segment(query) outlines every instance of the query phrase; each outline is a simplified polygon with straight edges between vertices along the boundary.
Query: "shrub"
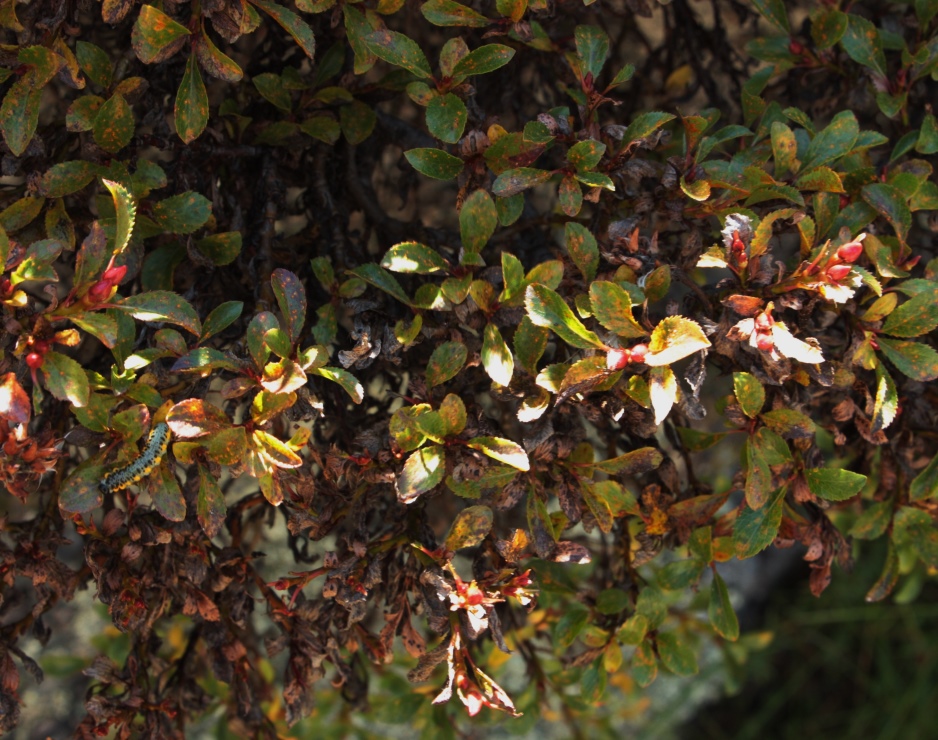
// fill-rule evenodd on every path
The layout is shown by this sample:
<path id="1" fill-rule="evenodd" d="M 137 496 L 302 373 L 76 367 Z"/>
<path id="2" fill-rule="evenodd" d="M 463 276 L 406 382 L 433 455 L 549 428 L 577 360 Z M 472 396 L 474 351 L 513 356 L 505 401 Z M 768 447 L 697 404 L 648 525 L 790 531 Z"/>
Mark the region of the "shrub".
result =
<path id="1" fill-rule="evenodd" d="M 16 641 L 29 631 L 48 640 L 43 616 L 90 585 L 127 641 L 95 658 L 79 736 L 182 737 L 190 720 L 220 709 L 241 734 L 275 737 L 329 701 L 328 682 L 359 709 L 376 693 L 390 716 L 436 735 L 451 732 L 458 699 L 473 716 L 486 706 L 531 719 L 550 701 L 571 721 L 598 720 L 609 675 L 648 686 L 659 669 L 693 675 L 700 641 L 736 642 L 740 629 L 719 564 L 776 546 L 805 545 L 815 595 L 852 559 L 851 540 L 888 538 L 888 558 L 867 599 L 886 599 L 901 577 L 913 588 L 938 564 L 938 459 L 934 434 L 938 265 L 934 258 L 938 126 L 930 105 L 938 78 L 938 3 L 792 8 L 795 29 L 781 0 L 712 5 L 715 22 L 706 27 L 683 0 L 661 7 L 499 0 L 494 4 L 304 1 L 105 3 L 100 6 L 4 3 L 0 117 L 6 202 L 0 215 L 2 334 L 0 342 L 0 479 L 10 495 L 1 540 L 4 603 L 32 605 L 3 611 L 2 727 L 17 724 L 19 670 L 42 674 Z M 512 694 L 498 685 L 509 652 L 529 681 Z M 658 47 L 634 18 L 653 15 L 666 29 Z M 260 551 L 285 553 L 294 564 L 272 573 Z M 81 541 L 83 565 L 59 552 L 69 541 Z M 707 456 L 739 462 L 726 473 Z M 183 623 L 182 649 L 168 634 Z"/>

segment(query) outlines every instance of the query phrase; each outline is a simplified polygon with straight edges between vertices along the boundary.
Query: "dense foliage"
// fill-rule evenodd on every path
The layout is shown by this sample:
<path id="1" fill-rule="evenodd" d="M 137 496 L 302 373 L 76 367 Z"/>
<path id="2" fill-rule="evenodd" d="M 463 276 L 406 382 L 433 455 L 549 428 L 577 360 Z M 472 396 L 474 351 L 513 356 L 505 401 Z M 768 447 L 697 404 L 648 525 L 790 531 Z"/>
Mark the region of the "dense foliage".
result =
<path id="1" fill-rule="evenodd" d="M 626 2 L 312 0 L 168 0 L 155 4 L 7 0 L 0 4 L 3 156 L 0 222 L 0 483 L 8 491 L 0 533 L 0 727 L 16 726 L 22 669 L 40 679 L 40 666 L 16 643 L 27 633 L 48 640 L 45 615 L 90 587 L 124 635 L 84 669 L 92 679 L 78 736 L 184 737 L 188 723 L 216 712 L 238 737 L 299 733 L 319 701 L 318 722 L 376 705 L 434 737 L 447 736 L 487 706 L 514 715 L 519 729 L 545 712 L 576 724 L 616 722 L 603 693 L 653 683 L 659 670 L 695 674 L 699 645 L 714 641 L 736 662 L 745 650 L 720 564 L 776 547 L 805 546 L 815 595 L 852 559 L 852 540 L 887 538 L 889 554 L 867 599 L 884 600 L 902 578 L 910 591 L 938 566 L 938 396 L 936 219 L 938 124 L 928 102 L 938 99 L 938 1 L 783 4 L 783 0 Z M 64 546 L 79 540 L 85 560 L 68 559 Z"/>

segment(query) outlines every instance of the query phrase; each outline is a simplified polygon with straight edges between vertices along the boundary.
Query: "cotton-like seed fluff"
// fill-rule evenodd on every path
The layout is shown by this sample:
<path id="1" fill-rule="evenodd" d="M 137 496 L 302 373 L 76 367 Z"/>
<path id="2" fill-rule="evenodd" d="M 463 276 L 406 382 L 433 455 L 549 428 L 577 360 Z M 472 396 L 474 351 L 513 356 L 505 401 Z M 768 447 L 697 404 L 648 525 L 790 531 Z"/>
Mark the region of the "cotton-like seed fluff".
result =
<path id="1" fill-rule="evenodd" d="M 132 485 L 146 476 L 157 466 L 167 450 L 170 439 L 170 430 L 166 423 L 161 422 L 156 425 L 149 434 L 145 448 L 141 454 L 130 463 L 109 473 L 100 484 L 101 491 L 105 493 L 113 493 Z"/>

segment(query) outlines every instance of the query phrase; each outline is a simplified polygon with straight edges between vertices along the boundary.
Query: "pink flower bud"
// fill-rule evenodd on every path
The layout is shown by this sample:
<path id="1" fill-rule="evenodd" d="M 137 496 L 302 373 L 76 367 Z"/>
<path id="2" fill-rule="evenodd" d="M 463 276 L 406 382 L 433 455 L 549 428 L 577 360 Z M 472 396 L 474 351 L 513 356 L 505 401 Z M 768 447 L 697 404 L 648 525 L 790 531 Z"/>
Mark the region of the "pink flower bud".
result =
<path id="1" fill-rule="evenodd" d="M 774 349 L 774 341 L 771 334 L 765 333 L 760 333 L 757 338 L 756 347 L 762 351 L 770 351 Z"/>
<path id="2" fill-rule="evenodd" d="M 616 371 L 621 369 L 631 362 L 631 352 L 627 349 L 616 349 L 614 348 L 607 351 L 607 369 L 611 371 Z"/>
<path id="3" fill-rule="evenodd" d="M 631 348 L 631 361 L 635 363 L 639 363 L 643 362 L 648 351 L 648 346 L 645 344 L 637 344 Z"/>
<path id="4" fill-rule="evenodd" d="M 849 264 L 838 264 L 829 267 L 826 273 L 829 280 L 833 282 L 839 282 L 843 279 L 850 273 L 852 268 Z"/>
<path id="5" fill-rule="evenodd" d="M 112 286 L 117 285 L 121 282 L 126 274 L 128 269 L 126 265 L 109 267 L 103 274 L 102 279 L 109 282 Z"/>
<path id="6" fill-rule="evenodd" d="M 852 241 L 841 246 L 837 251 L 838 258 L 845 263 L 852 263 L 856 261 L 862 253 L 863 247 L 859 241 Z"/>

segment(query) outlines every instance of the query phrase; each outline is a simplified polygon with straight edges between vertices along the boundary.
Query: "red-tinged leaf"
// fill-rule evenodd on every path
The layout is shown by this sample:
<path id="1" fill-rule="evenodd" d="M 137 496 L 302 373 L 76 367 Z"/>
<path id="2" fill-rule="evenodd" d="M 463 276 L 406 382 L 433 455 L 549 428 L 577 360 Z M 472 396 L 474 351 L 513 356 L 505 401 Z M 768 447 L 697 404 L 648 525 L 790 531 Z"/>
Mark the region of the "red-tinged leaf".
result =
<path id="1" fill-rule="evenodd" d="M 653 367 L 669 365 L 694 353 L 709 347 L 710 343 L 697 323 L 689 319 L 679 316 L 671 316 L 664 319 L 655 327 L 649 342 L 649 350 L 644 359 L 645 364 Z"/>
<path id="2" fill-rule="evenodd" d="M 133 135 L 135 125 L 133 113 L 126 101 L 120 94 L 115 93 L 112 97 L 101 106 L 95 118 L 92 130 L 95 143 L 107 152 L 116 153 L 129 144 Z"/>
<path id="3" fill-rule="evenodd" d="M 904 196 L 897 188 L 892 185 L 884 183 L 874 183 L 863 186 L 862 193 L 863 199 L 887 220 L 892 226 L 900 240 L 904 241 L 911 226 L 912 217 Z"/>
<path id="4" fill-rule="evenodd" d="M 76 407 L 82 407 L 88 404 L 90 396 L 90 385 L 84 370 L 78 362 L 58 352 L 51 351 L 45 354 L 41 370 L 46 387 L 55 398 L 67 402 Z"/>
<path id="5" fill-rule="evenodd" d="M 222 465 L 237 465 L 243 460 L 247 446 L 247 437 L 245 428 L 238 426 L 225 429 L 210 435 L 202 440 L 208 458 Z"/>
<path id="6" fill-rule="evenodd" d="M 528 285 L 525 294 L 525 304 L 528 316 L 535 325 L 551 329 L 558 337 L 571 346 L 583 349 L 604 349 L 605 345 L 592 331 L 588 330 L 574 314 L 559 294 L 542 284 Z"/>
<path id="7" fill-rule="evenodd" d="M 493 511 L 487 506 L 478 505 L 468 507 L 457 514 L 445 539 L 445 548 L 451 552 L 478 545 L 488 534 L 491 529 L 493 521 Z"/>
<path id="8" fill-rule="evenodd" d="M 198 468 L 199 476 L 199 486 L 197 504 L 197 518 L 207 536 L 212 538 L 219 534 L 223 526 L 227 513 L 227 509 L 224 496 L 215 478 L 207 467 L 200 464 Z"/>
<path id="9" fill-rule="evenodd" d="M 832 501 L 842 501 L 850 499 L 859 493 L 867 483 L 867 476 L 846 470 L 831 468 L 817 468 L 815 469 L 805 469 L 804 474 L 809 490 L 817 497 Z"/>
<path id="10" fill-rule="evenodd" d="M 514 23 L 519 22 L 523 17 L 528 5 L 528 0 L 496 0 L 496 8 L 499 13 L 509 19 Z"/>
<path id="11" fill-rule="evenodd" d="M 566 175 L 561 181 L 558 192 L 558 198 L 564 213 L 571 218 L 577 216 L 582 208 L 583 198 L 582 190 L 576 178 L 571 175 Z"/>
<path id="12" fill-rule="evenodd" d="M 453 68 L 453 77 L 459 79 L 475 75 L 490 73 L 506 65 L 513 57 L 516 51 L 512 48 L 501 44 L 489 44 L 476 49 L 460 59 Z"/>
<path id="13" fill-rule="evenodd" d="M 492 193 L 500 197 L 509 197 L 549 180 L 553 173 L 550 171 L 524 167 L 503 171 L 496 179 L 492 186 Z"/>
<path id="14" fill-rule="evenodd" d="M 462 136 L 468 117 L 468 113 L 464 102 L 457 96 L 451 93 L 434 97 L 429 103 L 426 110 L 426 116 L 427 128 L 431 135 L 444 142 L 453 144 L 457 143 Z"/>
<path id="15" fill-rule="evenodd" d="M 768 503 L 755 511 L 746 505 L 737 516 L 733 534 L 736 556 L 741 559 L 752 557 L 768 547 L 777 536 L 781 522 L 785 491 L 784 487 L 778 489 L 771 495 Z"/>
<path id="16" fill-rule="evenodd" d="M 294 40 L 311 60 L 315 60 L 315 53 L 316 47 L 314 35 L 309 25 L 295 13 L 273 2 L 266 0 L 250 0 L 250 3 L 263 11 L 282 27 Z"/>
<path id="17" fill-rule="evenodd" d="M 102 20 L 106 23 L 113 26 L 124 20 L 135 4 L 134 0 L 103 0 L 102 5 Z"/>
<path id="18" fill-rule="evenodd" d="M 218 49 L 204 29 L 194 43 L 194 49 L 197 60 L 204 70 L 210 75 L 226 82 L 235 83 L 239 82 L 243 76 L 243 72 L 239 65 Z"/>
<path id="19" fill-rule="evenodd" d="M 41 195 L 50 198 L 57 198 L 77 192 L 86 186 L 94 179 L 98 172 L 98 167 L 94 163 L 80 160 L 74 160 L 57 164 L 47 170 L 39 181 L 38 190 Z"/>
<path id="20" fill-rule="evenodd" d="M 305 322 L 307 307 L 305 289 L 295 274 L 279 267 L 271 274 L 271 285 L 282 314 L 286 322 L 290 342 L 295 344 L 299 337 Z"/>
<path id="21" fill-rule="evenodd" d="M 395 483 L 400 503 L 411 504 L 418 499 L 420 495 L 436 487 L 443 479 L 445 472 L 445 455 L 442 447 L 438 445 L 430 445 L 416 451 L 409 456 L 400 475 Z"/>
<path id="22" fill-rule="evenodd" d="M 738 619 L 732 605 L 726 583 L 718 573 L 714 572 L 710 595 L 710 601 L 708 609 L 708 614 L 711 624 L 717 633 L 726 639 L 733 641 L 738 639 L 740 632 Z"/>
<path id="23" fill-rule="evenodd" d="M 28 80 L 24 77 L 14 83 L 7 92 L 0 107 L 0 130 L 7 145 L 14 156 L 18 157 L 25 151 L 37 127 L 42 91 L 31 86 Z"/>
<path id="24" fill-rule="evenodd" d="M 56 74 L 65 64 L 64 58 L 57 54 L 50 48 L 39 45 L 35 45 L 20 48 L 18 55 L 19 62 L 29 67 L 24 77 L 33 88 L 40 89 L 49 83 Z"/>
<path id="25" fill-rule="evenodd" d="M 151 291 L 126 298 L 116 307 L 142 321 L 168 322 L 182 327 L 194 335 L 199 336 L 201 332 L 201 324 L 197 314 L 189 302 L 177 294 L 169 291 Z"/>
<path id="26" fill-rule="evenodd" d="M 491 23 L 489 19 L 470 8 L 453 0 L 429 0 L 421 5 L 421 12 L 430 23 L 442 27 L 458 27 L 479 28 L 487 26 Z"/>
<path id="27" fill-rule="evenodd" d="M 191 233 L 205 224 L 211 215 L 211 202 L 199 193 L 190 191 L 162 200 L 153 207 L 150 218 L 164 231 L 179 234 L 186 234 Z"/>
<path id="28" fill-rule="evenodd" d="M 426 79 L 432 77 L 430 66 L 425 54 L 414 40 L 403 34 L 386 29 L 381 29 L 373 32 L 366 37 L 365 41 L 371 51 L 381 59 L 389 63 L 407 70 L 420 78 Z"/>
<path id="29" fill-rule="evenodd" d="M 449 341 L 438 345 L 431 355 L 426 370 L 426 380 L 428 387 L 432 388 L 453 378 L 463 368 L 468 356 L 468 352 L 464 343 L 456 341 Z"/>
<path id="30" fill-rule="evenodd" d="M 190 54 L 177 94 L 174 107 L 175 127 L 177 134 L 187 145 L 200 136 L 207 124 L 209 115 L 208 95 L 200 73 L 195 54 Z"/>
<path id="31" fill-rule="evenodd" d="M 81 69 L 93 83 L 104 89 L 110 87 L 113 74 L 113 68 L 110 58 L 104 50 L 94 44 L 80 40 L 76 42 L 75 55 Z"/>
<path id="32" fill-rule="evenodd" d="M 152 64 L 164 61 L 181 48 L 186 36 L 190 35 L 190 31 L 184 26 L 178 23 L 153 5 L 142 5 L 132 33 L 132 46 L 139 59 L 146 64 Z"/>
<path id="33" fill-rule="evenodd" d="M 4 419 L 13 424 L 25 424 L 29 422 L 31 414 L 31 409 L 29 397 L 16 378 L 14 372 L 7 372 L 0 380 L 0 418 Z"/>
<path id="34" fill-rule="evenodd" d="M 753 420 L 760 413 L 765 402 L 765 390 L 761 383 L 751 374 L 744 372 L 737 372 L 733 374 L 734 390 L 737 399 L 744 414 Z"/>
<path id="35" fill-rule="evenodd" d="M 446 180 L 454 179 L 463 169 L 464 163 L 460 158 L 438 149 L 428 148 L 419 148 L 406 151 L 403 155 L 415 169 L 422 174 L 435 179 Z"/>

